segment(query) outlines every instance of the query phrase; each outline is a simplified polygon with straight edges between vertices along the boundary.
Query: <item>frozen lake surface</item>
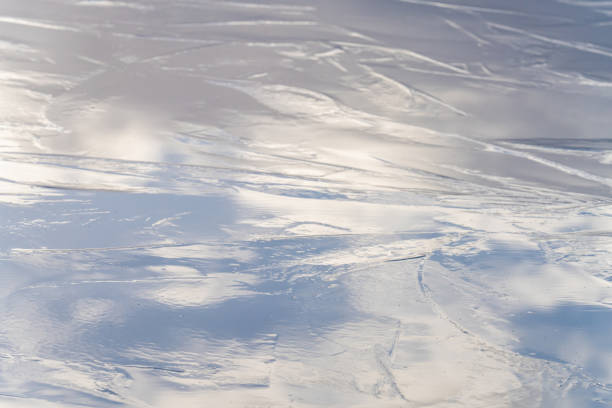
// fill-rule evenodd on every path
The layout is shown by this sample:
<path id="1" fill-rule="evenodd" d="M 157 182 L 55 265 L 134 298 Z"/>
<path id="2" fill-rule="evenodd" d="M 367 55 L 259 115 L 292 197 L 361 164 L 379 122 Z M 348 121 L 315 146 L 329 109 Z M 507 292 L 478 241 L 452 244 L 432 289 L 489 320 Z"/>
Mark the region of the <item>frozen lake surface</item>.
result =
<path id="1" fill-rule="evenodd" d="M 360 0 L 252 2 L 209 0 L 1 0 L 0 9 L 0 407 L 611 407 L 612 401 L 612 2 L 589 0 Z"/>

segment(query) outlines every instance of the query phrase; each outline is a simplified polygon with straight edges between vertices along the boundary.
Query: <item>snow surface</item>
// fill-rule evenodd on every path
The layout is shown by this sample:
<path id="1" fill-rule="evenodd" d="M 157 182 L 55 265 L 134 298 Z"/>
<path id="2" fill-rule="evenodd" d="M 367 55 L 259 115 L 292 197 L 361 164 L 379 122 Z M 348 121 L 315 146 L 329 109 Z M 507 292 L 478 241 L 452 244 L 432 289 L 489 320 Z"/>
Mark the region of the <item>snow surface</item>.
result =
<path id="1" fill-rule="evenodd" d="M 610 1 L 550 0 L 358 0 L 257 2 L 198 0 L 3 0 L 0 4 L 0 407 L 610 407 L 612 402 L 612 5 Z"/>

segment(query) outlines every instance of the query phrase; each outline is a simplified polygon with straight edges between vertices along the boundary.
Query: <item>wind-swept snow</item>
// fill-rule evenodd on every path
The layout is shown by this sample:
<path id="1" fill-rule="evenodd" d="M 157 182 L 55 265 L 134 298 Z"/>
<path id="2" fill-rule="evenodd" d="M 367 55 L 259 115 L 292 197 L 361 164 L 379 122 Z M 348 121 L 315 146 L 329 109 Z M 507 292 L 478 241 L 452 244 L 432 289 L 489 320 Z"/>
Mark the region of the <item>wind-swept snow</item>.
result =
<path id="1" fill-rule="evenodd" d="M 0 367 L 0 407 L 126 406 L 131 407 L 609 407 L 612 402 L 612 114 L 612 9 L 607 1 L 364 0 L 247 2 L 206 0 L 5 0 L 0 3 Z"/>

